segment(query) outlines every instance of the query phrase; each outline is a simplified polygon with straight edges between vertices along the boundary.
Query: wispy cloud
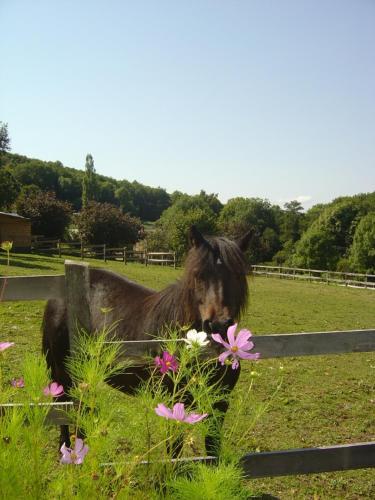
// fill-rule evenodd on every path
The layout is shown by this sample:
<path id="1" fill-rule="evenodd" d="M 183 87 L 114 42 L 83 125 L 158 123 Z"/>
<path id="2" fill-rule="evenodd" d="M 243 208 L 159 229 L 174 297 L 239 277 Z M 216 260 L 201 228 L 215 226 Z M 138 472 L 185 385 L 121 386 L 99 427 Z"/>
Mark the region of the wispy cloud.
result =
<path id="1" fill-rule="evenodd" d="M 295 198 L 295 200 L 296 200 L 301 203 L 303 203 L 311 200 L 312 198 L 312 196 L 308 195 L 300 195 Z"/>

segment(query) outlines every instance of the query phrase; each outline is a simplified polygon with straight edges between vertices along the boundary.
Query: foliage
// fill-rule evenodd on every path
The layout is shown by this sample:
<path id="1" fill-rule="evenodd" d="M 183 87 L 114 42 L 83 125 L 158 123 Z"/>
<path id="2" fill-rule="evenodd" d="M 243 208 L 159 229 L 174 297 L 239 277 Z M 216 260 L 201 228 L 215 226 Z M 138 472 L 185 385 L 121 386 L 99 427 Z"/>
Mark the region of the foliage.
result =
<path id="1" fill-rule="evenodd" d="M 4 152 L 10 151 L 10 139 L 8 131 L 8 124 L 1 121 L 0 122 L 0 154 Z"/>
<path id="2" fill-rule="evenodd" d="M 79 235 L 82 240 L 87 243 L 99 244 L 105 243 L 111 246 L 117 246 L 135 242 L 138 238 L 138 232 L 141 226 L 139 219 L 132 217 L 127 214 L 123 214 L 121 210 L 114 206 L 107 203 L 99 203 L 92 200 L 80 213 L 75 216 L 75 220 Z"/>
<path id="3" fill-rule="evenodd" d="M 167 192 L 163 189 L 159 187 L 155 188 L 143 185 L 135 181 L 131 183 L 127 181 L 121 181 L 120 186 L 116 192 L 116 197 L 118 198 L 121 208 L 132 215 L 136 216 L 145 221 L 155 221 L 161 216 L 162 212 L 170 206 L 170 198 Z"/>
<path id="4" fill-rule="evenodd" d="M 4 168 L 0 168 L 0 210 L 7 211 L 5 210 L 10 210 L 12 205 L 16 199 L 18 195 L 19 189 L 19 184 L 14 177 L 11 171 L 6 167 Z"/>
<path id="5" fill-rule="evenodd" d="M 353 239 L 353 243 L 350 249 L 349 261 L 353 269 L 358 272 L 364 271 L 369 274 L 375 274 L 375 213 L 369 213 L 361 219 L 356 228 Z"/>
<path id="6" fill-rule="evenodd" d="M 8 410 L 3 418 L 0 433 L 0 489 L 5 498 L 72 498 L 193 498 L 184 494 L 195 492 L 198 484 L 207 498 L 245 497 L 246 488 L 237 465 L 238 453 L 233 453 L 217 466 L 208 468 L 191 464 L 184 468 L 171 461 L 174 441 L 181 439 L 184 455 L 201 454 L 203 438 L 210 426 L 207 419 L 194 419 L 189 423 L 166 419 L 154 410 L 162 403 L 170 407 L 183 398 L 187 390 L 192 393 L 189 409 L 210 412 L 215 423 L 214 402 L 223 397 L 218 387 L 207 385 L 211 370 L 216 364 L 216 359 L 200 359 L 199 348 L 187 349 L 174 341 L 181 332 L 170 331 L 169 347 L 179 359 L 178 370 L 162 374 L 150 359 L 150 379 L 141 388 L 132 404 L 119 393 L 114 394 L 105 381 L 130 365 L 129 359 L 122 363 L 118 358 L 119 345 L 105 342 L 111 335 L 114 324 L 93 336 L 77 333 L 73 356 L 67 363 L 74 384 L 69 394 L 78 404 L 67 411 L 72 423 L 72 449 L 79 442 L 78 431 L 84 432 L 85 453 L 73 455 L 66 446 L 61 447 L 60 462 L 57 462 L 55 443 L 44 427 L 52 398 L 46 389 L 50 382 L 44 359 L 40 356 L 27 354 L 22 364 L 23 386 L 14 387 L 4 378 L 0 379 L 2 401 L 16 402 L 22 405 Z M 232 401 L 234 426 L 241 407 Z M 262 411 L 258 411 L 249 428 L 254 426 Z M 229 427 L 223 438 L 229 439 L 233 427 Z M 0 352 L 0 369 L 5 358 Z M 257 410 L 261 410 L 267 406 L 262 402 Z M 148 460 L 148 466 L 141 465 L 144 460 Z M 17 343 L 11 349 L 18 349 Z M 174 390 L 168 391 L 168 384 Z"/>
<path id="7" fill-rule="evenodd" d="M 0 243 L 0 248 L 5 251 L 6 251 L 7 255 L 7 264 L 9 267 L 10 263 L 10 251 L 11 251 L 13 246 L 13 242 L 11 241 L 4 241 Z"/>
<path id="8" fill-rule="evenodd" d="M 183 256 L 186 252 L 189 246 L 188 235 L 189 229 L 192 225 L 196 225 L 199 230 L 206 234 L 214 234 L 216 231 L 216 215 L 207 201 L 206 196 L 198 195 L 194 196 L 184 195 L 180 195 L 172 206 L 165 210 L 157 223 L 155 233 L 151 233 L 148 239 L 148 248 L 152 249 L 156 247 L 155 240 L 165 249 L 176 251 L 179 256 Z"/>
<path id="9" fill-rule="evenodd" d="M 95 171 L 93 158 L 91 154 L 87 154 L 86 157 L 85 168 L 85 172 L 82 181 L 82 208 L 85 209 L 90 201 L 96 200 L 97 190 L 96 173 Z"/>
<path id="10" fill-rule="evenodd" d="M 246 198 L 239 197 L 229 200 L 222 210 L 219 217 L 218 224 L 220 231 L 232 238 L 238 237 L 244 234 L 251 228 L 255 230 L 255 234 L 250 243 L 248 252 L 250 257 L 250 262 L 254 264 L 260 262 L 269 260 L 280 247 L 279 237 L 276 216 L 277 212 L 277 208 L 271 205 L 268 200 L 262 200 L 258 198 Z"/>
<path id="11" fill-rule="evenodd" d="M 292 260 L 293 265 L 299 267 L 303 267 L 323 269 L 335 269 L 340 259 L 346 255 L 352 242 L 354 231 L 359 219 L 361 212 L 361 207 L 351 199 L 347 200 L 342 200 L 323 210 L 320 215 L 304 233 L 296 245 L 295 254 Z"/>
<path id="12" fill-rule="evenodd" d="M 57 199 L 55 193 L 51 192 L 42 192 L 35 187 L 25 191 L 19 196 L 16 202 L 16 208 L 18 213 L 23 216 L 31 219 L 32 233 L 36 235 L 42 235 L 46 237 L 51 237 L 62 238 L 71 218 L 72 208 L 70 204 Z"/>

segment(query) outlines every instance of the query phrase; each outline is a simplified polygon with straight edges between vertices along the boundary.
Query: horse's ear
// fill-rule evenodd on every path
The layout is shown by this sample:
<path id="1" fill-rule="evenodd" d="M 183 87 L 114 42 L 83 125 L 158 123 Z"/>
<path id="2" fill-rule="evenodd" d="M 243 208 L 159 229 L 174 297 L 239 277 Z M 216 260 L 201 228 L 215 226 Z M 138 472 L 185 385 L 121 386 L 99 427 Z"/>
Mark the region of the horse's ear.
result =
<path id="1" fill-rule="evenodd" d="M 209 243 L 199 231 L 196 227 L 195 225 L 192 225 L 189 232 L 189 238 L 191 245 L 197 247 L 197 248 L 203 245 L 208 246 L 209 246 Z"/>
<path id="2" fill-rule="evenodd" d="M 244 252 L 248 249 L 249 244 L 253 237 L 255 233 L 254 229 L 252 228 L 244 235 L 236 240 L 236 243 L 240 249 Z"/>

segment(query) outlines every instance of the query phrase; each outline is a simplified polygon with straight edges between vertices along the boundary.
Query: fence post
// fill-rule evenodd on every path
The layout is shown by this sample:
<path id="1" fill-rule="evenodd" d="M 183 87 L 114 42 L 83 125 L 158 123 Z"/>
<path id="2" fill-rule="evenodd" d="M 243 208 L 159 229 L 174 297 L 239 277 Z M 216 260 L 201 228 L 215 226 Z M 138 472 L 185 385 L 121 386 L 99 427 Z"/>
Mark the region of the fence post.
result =
<path id="1" fill-rule="evenodd" d="M 91 331 L 90 291 L 89 265 L 83 262 L 79 263 L 67 260 L 65 263 L 65 281 L 66 293 L 67 315 L 69 336 L 70 348 L 72 350 L 74 343 L 74 339 L 79 328 L 83 328 L 87 332 Z"/>
<path id="2" fill-rule="evenodd" d="M 123 247 L 123 260 L 125 266 L 126 264 L 126 247 Z"/>
<path id="3" fill-rule="evenodd" d="M 144 262 L 147 268 L 148 264 L 148 252 L 145 252 L 144 255 Z"/>
<path id="4" fill-rule="evenodd" d="M 61 241 L 59 238 L 58 243 L 58 250 L 59 258 L 61 258 Z"/>
<path id="5" fill-rule="evenodd" d="M 173 252 L 174 264 L 174 269 L 176 269 L 176 252 Z"/>
<path id="6" fill-rule="evenodd" d="M 107 261 L 106 256 L 106 244 L 103 244 L 103 259 L 105 263 Z"/>
<path id="7" fill-rule="evenodd" d="M 84 256 L 84 251 L 83 242 L 81 239 L 81 260 L 83 260 Z"/>

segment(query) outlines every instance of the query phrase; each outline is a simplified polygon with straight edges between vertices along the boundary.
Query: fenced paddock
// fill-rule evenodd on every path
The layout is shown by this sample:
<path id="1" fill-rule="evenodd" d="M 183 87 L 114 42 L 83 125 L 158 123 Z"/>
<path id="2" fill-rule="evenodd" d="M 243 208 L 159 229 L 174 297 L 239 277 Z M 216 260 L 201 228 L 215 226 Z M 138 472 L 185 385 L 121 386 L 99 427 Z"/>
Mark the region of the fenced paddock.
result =
<path id="1" fill-rule="evenodd" d="M 242 460 L 244 474 L 250 478 L 326 472 L 375 467 L 375 442 L 345 444 L 321 447 L 283 450 L 245 454 Z M 19 300 L 24 301 L 66 297 L 68 302 L 70 335 L 74 335 L 76 318 L 83 327 L 89 328 L 90 322 L 88 293 L 89 287 L 87 264 L 66 262 L 65 275 L 53 276 L 37 276 L 0 278 L 0 290 L 2 290 L 2 300 L 6 301 Z M 273 358 L 325 355 L 335 355 L 343 353 L 375 352 L 375 330 L 361 330 L 264 335 L 259 335 L 255 337 L 256 348 L 262 359 Z M 148 352 L 154 353 L 159 351 L 161 341 L 152 340 L 144 342 L 140 341 L 121 342 L 123 351 L 129 356 L 141 356 Z M 55 407 L 49 418 L 56 423 L 60 424 L 66 421 L 65 413 Z M 215 461 L 214 457 L 196 457 L 196 460 Z M 7 409 L 3 405 L 2 412 Z"/>
<path id="2" fill-rule="evenodd" d="M 176 268 L 177 263 L 176 252 L 151 252 L 135 250 L 131 246 L 115 247 L 111 247 L 106 244 L 93 244 L 87 245 L 80 242 L 62 242 L 59 239 L 49 240 L 34 240 L 31 250 L 35 254 L 58 255 L 60 259 L 63 255 L 72 257 L 73 256 L 81 258 L 81 260 L 90 258 L 103 260 L 105 262 L 111 260 L 120 261 L 126 264 L 129 262 L 137 262 L 145 264 L 146 266 L 150 264 L 169 265 Z"/>
<path id="3" fill-rule="evenodd" d="M 253 274 L 262 276 L 275 277 L 282 279 L 298 279 L 307 281 L 341 285 L 353 287 L 366 288 L 375 289 L 375 275 L 359 273 L 342 272 L 334 271 L 310 269 L 296 268 L 277 266 L 253 265 L 252 270 Z"/>

